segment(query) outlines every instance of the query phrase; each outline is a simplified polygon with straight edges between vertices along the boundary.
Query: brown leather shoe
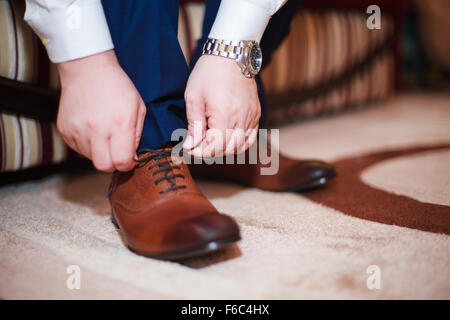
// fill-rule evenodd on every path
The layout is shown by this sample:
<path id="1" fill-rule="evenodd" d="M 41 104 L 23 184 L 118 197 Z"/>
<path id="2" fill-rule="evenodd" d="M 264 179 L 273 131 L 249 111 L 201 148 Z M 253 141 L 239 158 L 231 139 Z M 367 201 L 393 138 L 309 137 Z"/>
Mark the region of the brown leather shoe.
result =
<path id="1" fill-rule="evenodd" d="M 249 149 L 245 153 L 245 164 L 237 164 L 236 157 L 233 164 L 226 164 L 225 158 L 222 160 L 224 164 L 219 164 L 215 163 L 209 165 L 203 162 L 195 165 L 192 158 L 189 168 L 192 175 L 195 179 L 222 180 L 235 182 L 243 185 L 271 191 L 303 191 L 317 187 L 322 185 L 336 176 L 336 172 L 333 165 L 317 160 L 295 160 L 279 154 L 279 169 L 277 173 L 272 175 L 261 175 L 261 169 L 270 167 L 270 163 L 266 165 L 262 164 L 258 153 L 256 164 L 249 164 Z M 270 157 L 270 141 L 267 144 L 268 151 L 267 153 Z"/>
<path id="2" fill-rule="evenodd" d="M 193 180 L 185 163 L 175 165 L 171 156 L 172 147 L 165 147 L 155 150 L 142 150 L 138 155 L 139 162 L 135 169 L 126 173 L 115 172 L 113 175 L 108 196 L 112 209 L 112 220 L 121 229 L 125 242 L 131 250 L 139 254 L 153 258 L 169 260 L 179 260 L 217 250 L 233 243 L 240 239 L 239 227 L 231 217 L 219 213 L 206 197 L 200 191 Z"/>

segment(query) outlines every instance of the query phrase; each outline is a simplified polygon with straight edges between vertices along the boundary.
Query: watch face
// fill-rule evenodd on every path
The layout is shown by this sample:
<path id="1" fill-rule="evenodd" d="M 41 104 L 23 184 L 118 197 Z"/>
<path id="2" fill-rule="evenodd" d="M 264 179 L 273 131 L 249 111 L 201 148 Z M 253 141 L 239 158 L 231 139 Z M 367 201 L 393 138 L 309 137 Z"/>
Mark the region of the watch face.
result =
<path id="1" fill-rule="evenodd" d="M 249 64 L 250 70 L 253 74 L 257 74 L 261 68 L 262 62 L 262 52 L 260 46 L 257 44 L 253 44 L 250 49 L 249 56 Z"/>

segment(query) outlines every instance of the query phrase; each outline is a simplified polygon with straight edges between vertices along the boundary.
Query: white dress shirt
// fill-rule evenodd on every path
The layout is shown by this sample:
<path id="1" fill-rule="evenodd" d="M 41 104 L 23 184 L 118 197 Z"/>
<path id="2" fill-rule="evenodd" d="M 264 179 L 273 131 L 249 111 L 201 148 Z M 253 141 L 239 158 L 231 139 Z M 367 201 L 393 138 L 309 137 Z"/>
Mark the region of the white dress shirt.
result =
<path id="1" fill-rule="evenodd" d="M 52 62 L 58 63 L 84 57 L 112 49 L 113 45 L 104 13 L 100 0 L 26 0 L 26 5 L 25 19 L 41 39 L 46 48 Z M 259 42 L 270 18 L 287 0 L 222 0 L 218 13 L 210 33 L 208 37 L 227 40 L 255 40 Z"/>
<path id="2" fill-rule="evenodd" d="M 260 42 L 263 34 L 272 15 L 278 11 L 288 0 L 222 0 L 216 18 L 209 35 L 210 38 L 239 41 L 242 40 L 253 40 Z"/>

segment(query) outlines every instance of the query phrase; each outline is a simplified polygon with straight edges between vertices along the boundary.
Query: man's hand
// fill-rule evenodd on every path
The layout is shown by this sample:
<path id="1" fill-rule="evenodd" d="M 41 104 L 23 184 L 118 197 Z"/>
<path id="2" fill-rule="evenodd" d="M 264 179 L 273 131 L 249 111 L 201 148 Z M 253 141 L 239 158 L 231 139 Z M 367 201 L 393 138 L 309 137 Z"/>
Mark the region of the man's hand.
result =
<path id="1" fill-rule="evenodd" d="M 185 94 L 189 134 L 183 146 L 186 150 L 198 146 L 190 152 L 193 156 L 202 157 L 217 156 L 223 154 L 239 153 L 244 151 L 255 141 L 261 112 L 256 83 L 254 79 L 245 78 L 235 61 L 221 57 L 209 55 L 203 55 L 197 62 L 189 78 Z M 220 137 L 215 133 L 220 133 Z"/>
<path id="2" fill-rule="evenodd" d="M 114 170 L 125 171 L 131 170 L 134 165 L 134 156 L 140 140 L 146 111 L 145 105 L 133 84 L 118 63 L 114 51 L 110 50 L 99 54 L 76 60 L 58 64 L 62 90 L 57 122 L 57 127 L 66 143 L 73 149 L 92 160 L 98 170 L 110 172 Z"/>

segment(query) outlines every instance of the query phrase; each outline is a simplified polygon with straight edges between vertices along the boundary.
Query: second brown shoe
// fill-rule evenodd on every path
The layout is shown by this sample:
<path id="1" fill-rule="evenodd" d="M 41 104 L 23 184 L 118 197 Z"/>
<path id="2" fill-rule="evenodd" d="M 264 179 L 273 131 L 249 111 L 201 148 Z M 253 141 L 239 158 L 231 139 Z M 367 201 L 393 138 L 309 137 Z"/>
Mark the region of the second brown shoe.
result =
<path id="1" fill-rule="evenodd" d="M 189 168 L 193 177 L 197 179 L 220 180 L 235 182 L 247 186 L 270 191 L 304 191 L 321 186 L 332 179 L 336 176 L 336 171 L 333 165 L 319 160 L 301 160 L 289 158 L 278 152 L 274 155 L 277 159 L 276 172 L 264 175 L 262 170 L 268 168 L 274 163 L 264 164 L 257 149 L 249 149 L 241 154 L 244 164 L 237 164 L 237 156 L 232 156 L 233 164 L 227 164 L 225 157 L 211 158 L 212 164 L 208 164 L 202 159 L 198 159 L 191 158 Z M 272 148 L 270 142 L 263 138 L 258 139 L 263 139 L 263 143 L 255 143 L 251 148 L 264 148 L 263 153 L 270 157 Z M 250 159 L 250 152 L 255 152 L 253 163 Z"/>
<path id="2" fill-rule="evenodd" d="M 231 217 L 219 213 L 206 197 L 201 192 L 193 180 L 186 165 L 182 162 L 176 165 L 171 156 L 172 147 L 165 147 L 155 150 L 142 150 L 138 155 L 138 164 L 134 170 L 125 173 L 117 172 L 113 174 L 108 196 L 112 209 L 112 220 L 120 228 L 126 243 L 131 250 L 139 254 L 153 258 L 171 260 L 180 260 L 214 251 L 234 243 L 240 239 L 240 232 L 237 224 Z"/>

